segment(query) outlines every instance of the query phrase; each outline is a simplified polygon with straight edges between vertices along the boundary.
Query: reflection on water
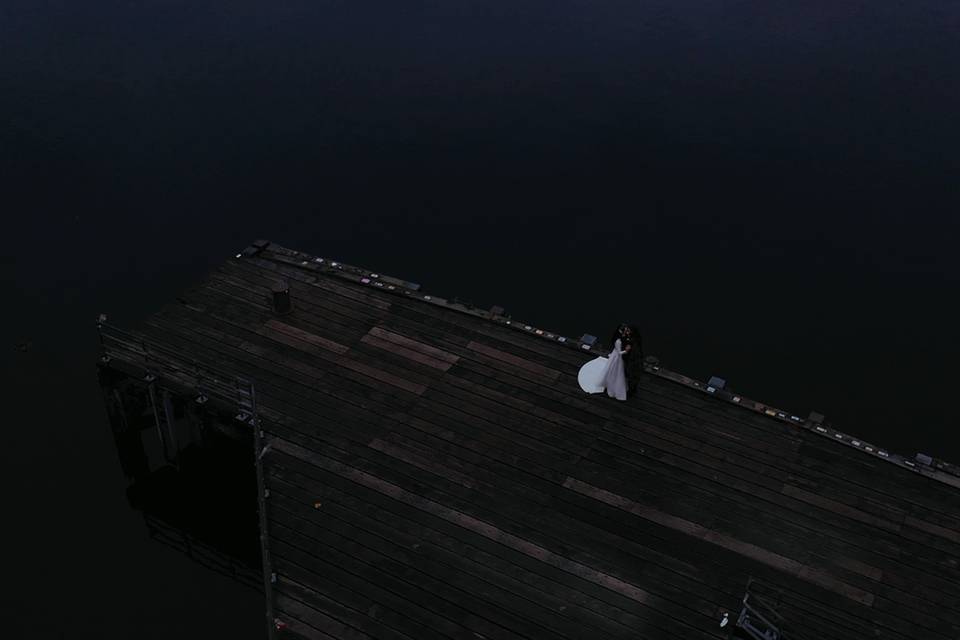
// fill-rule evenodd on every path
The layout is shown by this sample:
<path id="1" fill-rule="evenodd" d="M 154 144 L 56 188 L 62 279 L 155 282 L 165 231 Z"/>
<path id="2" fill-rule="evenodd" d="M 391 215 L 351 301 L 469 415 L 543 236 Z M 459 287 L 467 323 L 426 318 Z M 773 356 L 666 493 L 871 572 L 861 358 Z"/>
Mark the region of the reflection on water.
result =
<path id="1" fill-rule="evenodd" d="M 262 586 L 256 496 L 256 481 L 250 436 L 235 429 L 215 413 L 201 410 L 191 401 L 160 391 L 168 404 L 166 408 L 172 418 L 171 429 L 176 432 L 180 445 L 172 452 L 165 451 L 163 433 L 158 427 L 149 391 L 143 381 L 101 368 L 100 380 L 121 465 L 130 482 L 126 493 L 131 508 L 142 513 L 147 530 L 152 538 L 179 550 L 195 561 L 259 590 Z"/>

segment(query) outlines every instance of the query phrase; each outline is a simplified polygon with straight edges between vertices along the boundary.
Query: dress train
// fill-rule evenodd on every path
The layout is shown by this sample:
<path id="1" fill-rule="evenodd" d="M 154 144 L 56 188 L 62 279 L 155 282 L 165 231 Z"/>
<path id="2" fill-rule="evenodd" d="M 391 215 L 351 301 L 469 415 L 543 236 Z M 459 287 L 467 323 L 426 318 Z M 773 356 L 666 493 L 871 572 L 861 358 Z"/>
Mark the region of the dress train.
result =
<path id="1" fill-rule="evenodd" d="M 627 394 L 627 386 L 624 365 L 621 353 L 621 341 L 618 339 L 608 357 L 599 357 L 584 364 L 578 373 L 578 382 L 584 391 L 592 394 L 606 392 L 608 396 L 621 400 L 626 400 Z"/>

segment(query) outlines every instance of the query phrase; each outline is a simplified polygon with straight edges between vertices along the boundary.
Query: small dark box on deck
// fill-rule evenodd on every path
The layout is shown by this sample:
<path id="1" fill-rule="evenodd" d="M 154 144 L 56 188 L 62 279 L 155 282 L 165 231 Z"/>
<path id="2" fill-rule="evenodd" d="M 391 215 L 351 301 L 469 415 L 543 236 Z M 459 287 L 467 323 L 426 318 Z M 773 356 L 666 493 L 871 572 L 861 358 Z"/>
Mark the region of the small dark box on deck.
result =
<path id="1" fill-rule="evenodd" d="M 281 282 L 274 285 L 272 289 L 272 304 L 274 312 L 281 316 L 290 313 L 292 310 L 288 283 Z"/>
<path id="2" fill-rule="evenodd" d="M 716 376 L 711 376 L 708 382 L 708 386 L 718 390 L 723 390 L 726 385 L 726 381 L 723 379 Z"/>

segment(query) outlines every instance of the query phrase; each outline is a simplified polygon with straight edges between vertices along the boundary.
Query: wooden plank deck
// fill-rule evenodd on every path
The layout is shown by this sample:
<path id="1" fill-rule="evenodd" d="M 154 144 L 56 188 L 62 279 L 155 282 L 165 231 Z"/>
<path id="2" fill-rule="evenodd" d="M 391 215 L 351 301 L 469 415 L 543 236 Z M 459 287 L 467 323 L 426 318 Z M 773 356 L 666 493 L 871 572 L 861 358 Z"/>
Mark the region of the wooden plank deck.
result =
<path id="1" fill-rule="evenodd" d="M 960 489 L 893 465 L 785 421 L 727 402 L 656 375 L 644 375 L 638 396 L 625 403 L 583 394 L 575 379 L 579 367 L 594 354 L 408 294 L 393 279 L 354 281 L 314 268 L 295 251 L 273 245 L 221 265 L 207 280 L 146 321 L 144 338 L 185 354 L 183 362 L 165 362 L 162 375 L 189 377 L 190 359 L 255 379 L 269 451 L 264 460 L 276 616 L 287 625 L 280 637 L 392 639 L 725 638 L 717 623 L 726 610 L 735 616 L 749 576 L 783 591 L 781 613 L 802 638 L 960 639 Z M 269 290 L 278 277 L 288 281 L 295 312 L 279 318 L 270 311 Z M 130 360 L 140 357 L 136 345 L 128 345 Z"/>

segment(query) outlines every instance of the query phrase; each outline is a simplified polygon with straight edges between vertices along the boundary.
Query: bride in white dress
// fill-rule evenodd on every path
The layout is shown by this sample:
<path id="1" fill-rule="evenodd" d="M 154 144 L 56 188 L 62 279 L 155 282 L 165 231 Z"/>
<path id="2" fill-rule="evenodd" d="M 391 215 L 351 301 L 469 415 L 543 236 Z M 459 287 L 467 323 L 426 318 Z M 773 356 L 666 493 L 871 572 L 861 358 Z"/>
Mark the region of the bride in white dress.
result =
<path id="1" fill-rule="evenodd" d="M 608 357 L 599 357 L 584 364 L 578 374 L 578 380 L 581 387 L 587 393 L 601 393 L 606 391 L 607 395 L 622 401 L 627 400 L 627 384 L 623 356 L 628 352 L 623 347 L 621 338 L 617 337 L 614 342 L 614 346 Z M 623 336 L 623 325 L 618 330 L 617 335 Z"/>

